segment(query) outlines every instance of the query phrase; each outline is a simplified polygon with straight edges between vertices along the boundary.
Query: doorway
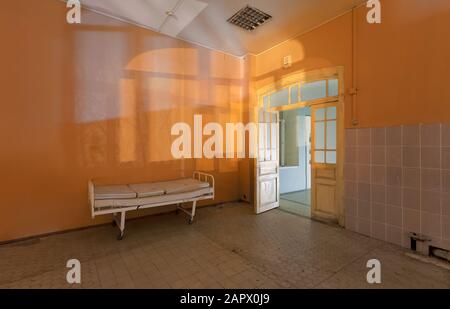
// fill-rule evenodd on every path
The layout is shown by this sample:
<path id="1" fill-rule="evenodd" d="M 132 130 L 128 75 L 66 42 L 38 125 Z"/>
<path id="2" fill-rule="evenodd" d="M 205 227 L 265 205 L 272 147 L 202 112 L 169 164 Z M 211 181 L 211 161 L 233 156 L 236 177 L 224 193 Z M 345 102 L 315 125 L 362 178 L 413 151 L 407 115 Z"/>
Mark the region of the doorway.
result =
<path id="1" fill-rule="evenodd" d="M 297 109 L 289 110 L 280 112 L 280 177 L 280 209 L 292 213 L 307 217 L 311 217 L 311 117 L 311 110 L 309 106 Z"/>
<path id="2" fill-rule="evenodd" d="M 254 112 L 258 123 L 258 156 L 255 161 L 255 212 L 258 214 L 278 208 L 322 221 L 335 222 L 343 226 L 344 222 L 343 195 L 343 177 L 344 99 L 344 80 L 342 66 L 314 71 L 296 73 L 257 90 L 258 105 Z"/>

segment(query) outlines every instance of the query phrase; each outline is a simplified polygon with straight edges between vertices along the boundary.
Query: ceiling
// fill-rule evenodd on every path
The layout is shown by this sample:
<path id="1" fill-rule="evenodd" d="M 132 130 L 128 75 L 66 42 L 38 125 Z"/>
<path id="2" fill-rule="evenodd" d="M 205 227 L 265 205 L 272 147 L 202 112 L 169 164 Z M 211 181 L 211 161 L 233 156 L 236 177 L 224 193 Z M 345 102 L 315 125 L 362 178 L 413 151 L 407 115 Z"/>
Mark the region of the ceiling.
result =
<path id="1" fill-rule="evenodd" d="M 181 39 L 237 56 L 242 56 L 249 53 L 258 54 L 286 40 L 311 29 L 337 16 L 366 1 L 364 0 L 210 0 L 83 0 L 81 5 L 95 10 L 151 29 Z M 273 16 L 270 21 L 253 31 L 248 32 L 227 22 L 228 18 L 247 5 L 255 7 Z"/>

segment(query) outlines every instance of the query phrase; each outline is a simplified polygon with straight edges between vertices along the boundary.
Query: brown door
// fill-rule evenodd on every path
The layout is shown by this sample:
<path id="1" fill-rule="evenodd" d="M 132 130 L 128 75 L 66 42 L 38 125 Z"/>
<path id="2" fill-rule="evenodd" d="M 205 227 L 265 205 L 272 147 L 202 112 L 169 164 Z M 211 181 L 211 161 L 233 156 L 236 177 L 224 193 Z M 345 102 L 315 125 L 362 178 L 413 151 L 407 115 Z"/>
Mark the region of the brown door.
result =
<path id="1" fill-rule="evenodd" d="M 338 163 L 341 155 L 338 151 L 339 140 L 338 135 L 339 130 L 338 115 L 338 103 L 327 103 L 312 106 L 312 151 L 311 155 L 312 163 L 312 179 L 311 214 L 314 219 L 337 222 L 340 222 L 339 199 L 338 183 L 339 175 Z"/>

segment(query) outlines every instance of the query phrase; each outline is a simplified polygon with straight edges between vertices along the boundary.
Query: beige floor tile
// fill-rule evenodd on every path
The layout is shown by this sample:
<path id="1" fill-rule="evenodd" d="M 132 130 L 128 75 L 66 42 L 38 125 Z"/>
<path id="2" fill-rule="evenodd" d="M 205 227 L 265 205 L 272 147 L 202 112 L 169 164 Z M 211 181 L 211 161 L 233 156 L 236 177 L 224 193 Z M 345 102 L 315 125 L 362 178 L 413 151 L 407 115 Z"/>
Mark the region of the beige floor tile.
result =
<path id="1" fill-rule="evenodd" d="M 128 222 L 125 240 L 119 242 L 115 238 L 115 230 L 109 226 L 105 226 L 0 246 L 0 288 L 178 288 L 182 289 L 217 288 L 374 288 L 366 282 L 366 261 L 375 258 L 382 262 L 382 281 L 381 288 L 450 288 L 450 271 L 407 257 L 404 249 L 362 236 L 340 228 L 323 224 L 279 210 L 275 210 L 258 216 L 254 215 L 251 207 L 245 204 L 234 203 L 215 207 L 199 209 L 195 225 L 187 225 L 184 217 L 171 214 L 145 218 Z M 68 270 L 65 266 L 67 261 L 74 258 L 80 260 L 82 269 L 82 285 L 69 285 L 65 279 Z"/>

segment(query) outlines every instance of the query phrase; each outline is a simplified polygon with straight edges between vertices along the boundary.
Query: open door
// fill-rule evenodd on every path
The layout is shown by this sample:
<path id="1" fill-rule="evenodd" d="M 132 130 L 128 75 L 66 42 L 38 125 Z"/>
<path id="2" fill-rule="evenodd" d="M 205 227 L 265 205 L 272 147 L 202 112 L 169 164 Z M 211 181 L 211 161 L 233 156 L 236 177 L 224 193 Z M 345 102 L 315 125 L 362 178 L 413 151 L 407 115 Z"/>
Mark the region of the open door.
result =
<path id="1" fill-rule="evenodd" d="M 256 160 L 256 181 L 255 192 L 256 196 L 255 201 L 255 212 L 259 214 L 275 208 L 279 207 L 280 194 L 279 187 L 279 140 L 279 113 L 265 111 L 264 108 L 260 108 L 258 112 L 258 156 Z"/>
<path id="2" fill-rule="evenodd" d="M 312 146 L 311 144 L 312 171 L 311 214 L 313 219 L 336 222 L 340 221 L 338 180 L 339 178 L 338 161 L 341 155 L 338 151 L 339 147 L 338 138 L 338 107 L 337 103 L 327 103 L 312 106 Z"/>

